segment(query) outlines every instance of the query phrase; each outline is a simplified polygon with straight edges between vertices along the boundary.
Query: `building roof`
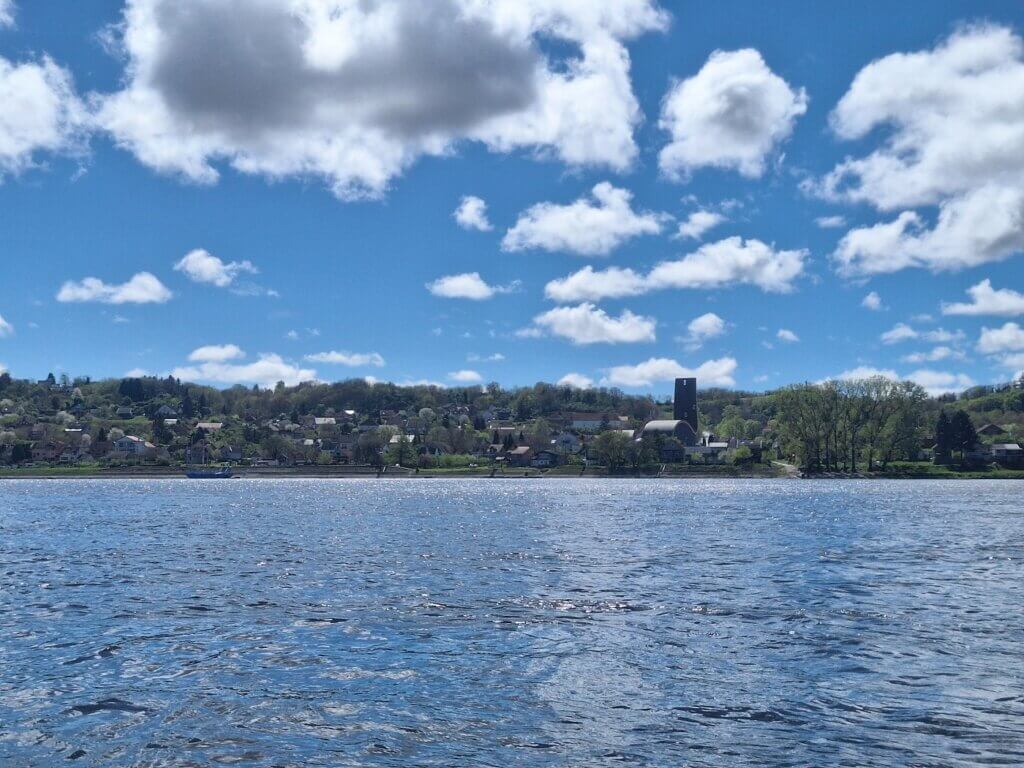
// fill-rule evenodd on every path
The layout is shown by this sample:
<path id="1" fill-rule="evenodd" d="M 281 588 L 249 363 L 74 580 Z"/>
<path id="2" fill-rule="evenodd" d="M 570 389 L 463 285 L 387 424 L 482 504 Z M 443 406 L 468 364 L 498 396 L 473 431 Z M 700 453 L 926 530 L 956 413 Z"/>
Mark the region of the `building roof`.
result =
<path id="1" fill-rule="evenodd" d="M 1005 430 L 1001 427 L 992 423 L 988 423 L 978 429 L 978 433 L 984 435 L 992 435 L 1005 434 Z"/>
<path id="2" fill-rule="evenodd" d="M 679 420 L 656 420 L 647 423 L 642 431 L 645 433 L 674 433 L 678 426 L 685 423 Z"/>
<path id="3" fill-rule="evenodd" d="M 1020 451 L 1022 450 L 1021 446 L 1015 443 L 1008 444 L 992 444 L 992 450 L 1013 451 Z"/>
<path id="4" fill-rule="evenodd" d="M 219 422 L 199 422 L 196 426 L 197 429 L 202 429 L 206 431 L 217 431 L 223 428 L 223 423 Z"/>

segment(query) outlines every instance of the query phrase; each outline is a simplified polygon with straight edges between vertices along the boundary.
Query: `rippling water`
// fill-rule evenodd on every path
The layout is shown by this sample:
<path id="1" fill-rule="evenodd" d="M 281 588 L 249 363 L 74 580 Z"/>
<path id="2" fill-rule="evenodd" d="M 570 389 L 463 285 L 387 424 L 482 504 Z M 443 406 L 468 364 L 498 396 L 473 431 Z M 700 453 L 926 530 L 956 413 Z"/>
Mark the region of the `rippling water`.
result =
<path id="1" fill-rule="evenodd" d="M 1024 485 L 1011 482 L 585 481 L 0 481 L 0 766 L 196 766 L 231 764 L 259 766 L 953 766 L 1024 765 Z"/>

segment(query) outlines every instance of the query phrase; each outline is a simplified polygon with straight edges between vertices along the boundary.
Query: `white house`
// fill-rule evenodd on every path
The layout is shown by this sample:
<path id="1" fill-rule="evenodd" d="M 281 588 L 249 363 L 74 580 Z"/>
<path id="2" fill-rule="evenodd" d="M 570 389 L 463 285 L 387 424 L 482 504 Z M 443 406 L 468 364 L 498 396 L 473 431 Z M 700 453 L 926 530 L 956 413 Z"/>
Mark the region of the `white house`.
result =
<path id="1" fill-rule="evenodd" d="M 141 456 L 154 453 L 157 449 L 153 444 L 148 442 L 137 436 L 125 435 L 114 442 L 114 452 L 130 456 Z"/>

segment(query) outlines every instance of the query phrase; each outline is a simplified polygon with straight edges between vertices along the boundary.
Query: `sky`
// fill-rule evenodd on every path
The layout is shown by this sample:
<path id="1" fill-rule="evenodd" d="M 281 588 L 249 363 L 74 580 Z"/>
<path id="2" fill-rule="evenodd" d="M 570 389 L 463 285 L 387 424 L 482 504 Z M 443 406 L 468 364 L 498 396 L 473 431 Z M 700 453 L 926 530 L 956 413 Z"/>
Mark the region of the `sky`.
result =
<path id="1" fill-rule="evenodd" d="M 355 378 L 406 383 L 530 385 L 540 380 L 664 395 L 677 375 L 696 375 L 701 385 L 764 390 L 795 382 L 876 375 L 914 379 L 933 394 L 1011 380 L 1024 369 L 1024 9 L 1019 2 L 919 0 L 856 3 L 647 0 L 97 0 L 0 0 L 0 365 L 16 377 L 166 375 L 220 386 Z"/>

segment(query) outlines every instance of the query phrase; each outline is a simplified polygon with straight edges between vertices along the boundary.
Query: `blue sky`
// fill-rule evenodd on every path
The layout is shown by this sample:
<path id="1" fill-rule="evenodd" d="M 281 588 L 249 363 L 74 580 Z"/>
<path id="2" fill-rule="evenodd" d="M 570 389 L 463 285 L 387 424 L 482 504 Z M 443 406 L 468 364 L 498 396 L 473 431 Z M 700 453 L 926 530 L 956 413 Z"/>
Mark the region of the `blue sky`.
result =
<path id="1" fill-rule="evenodd" d="M 1009 379 L 1024 367 L 1024 284 L 1019 256 L 1024 239 L 1024 6 L 1008 2 L 783 3 L 532 0 L 444 0 L 363 4 L 339 0 L 137 0 L 0 2 L 0 215 L 0 363 L 14 375 L 169 373 L 220 385 L 371 376 L 380 380 L 517 385 L 559 380 L 665 394 L 679 373 L 746 390 L 871 371 L 916 379 L 934 393 Z"/>

